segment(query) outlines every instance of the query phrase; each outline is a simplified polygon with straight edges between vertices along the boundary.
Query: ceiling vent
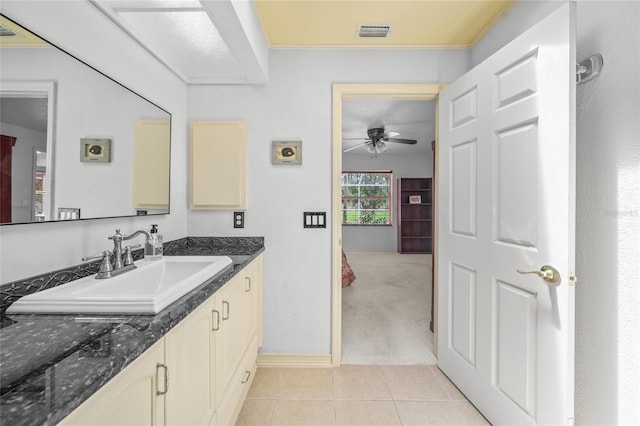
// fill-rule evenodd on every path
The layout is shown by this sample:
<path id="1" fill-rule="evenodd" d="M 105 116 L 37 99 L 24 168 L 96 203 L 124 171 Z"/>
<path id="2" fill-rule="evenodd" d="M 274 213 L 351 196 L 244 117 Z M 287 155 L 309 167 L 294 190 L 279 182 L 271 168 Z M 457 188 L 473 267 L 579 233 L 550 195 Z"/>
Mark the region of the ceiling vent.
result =
<path id="1" fill-rule="evenodd" d="M 363 24 L 359 24 L 357 29 L 356 38 L 388 38 L 391 29 L 391 25 L 379 25 Z"/>
<path id="2" fill-rule="evenodd" d="M 2 25 L 0 25 L 0 37 L 21 37 L 21 35 L 6 27 Z"/>

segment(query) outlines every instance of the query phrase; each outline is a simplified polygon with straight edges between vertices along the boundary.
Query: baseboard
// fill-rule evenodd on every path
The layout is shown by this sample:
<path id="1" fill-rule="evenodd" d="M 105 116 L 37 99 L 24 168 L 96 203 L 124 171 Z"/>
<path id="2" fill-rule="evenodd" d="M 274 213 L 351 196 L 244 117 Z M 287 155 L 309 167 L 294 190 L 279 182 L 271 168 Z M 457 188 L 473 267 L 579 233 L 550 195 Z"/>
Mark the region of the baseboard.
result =
<path id="1" fill-rule="evenodd" d="M 258 367 L 290 367 L 309 368 L 314 367 L 322 368 L 333 367 L 331 354 L 321 355 L 295 354 L 258 354 L 257 362 Z"/>

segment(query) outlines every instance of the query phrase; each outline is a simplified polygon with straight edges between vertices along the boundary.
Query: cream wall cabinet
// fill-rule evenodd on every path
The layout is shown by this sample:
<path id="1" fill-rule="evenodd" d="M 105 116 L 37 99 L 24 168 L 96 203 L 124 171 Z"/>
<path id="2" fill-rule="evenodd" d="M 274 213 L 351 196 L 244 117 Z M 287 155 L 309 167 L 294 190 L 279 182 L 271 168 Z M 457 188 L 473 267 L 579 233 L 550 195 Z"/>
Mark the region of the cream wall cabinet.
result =
<path id="1" fill-rule="evenodd" d="M 235 422 L 254 376 L 258 349 L 261 337 L 262 273 L 262 259 L 260 255 L 168 333 L 62 421 L 59 425 L 114 425 L 118 424 L 153 425 L 229 425 Z"/>
<path id="2" fill-rule="evenodd" d="M 170 175 L 170 120 L 136 120 L 134 134 L 133 201 L 133 207 L 139 209 L 160 209 L 165 210 L 169 208 Z"/>
<path id="3" fill-rule="evenodd" d="M 208 210 L 234 210 L 246 208 L 246 124 L 242 122 L 191 122 L 190 127 L 190 199 L 191 209 Z"/>

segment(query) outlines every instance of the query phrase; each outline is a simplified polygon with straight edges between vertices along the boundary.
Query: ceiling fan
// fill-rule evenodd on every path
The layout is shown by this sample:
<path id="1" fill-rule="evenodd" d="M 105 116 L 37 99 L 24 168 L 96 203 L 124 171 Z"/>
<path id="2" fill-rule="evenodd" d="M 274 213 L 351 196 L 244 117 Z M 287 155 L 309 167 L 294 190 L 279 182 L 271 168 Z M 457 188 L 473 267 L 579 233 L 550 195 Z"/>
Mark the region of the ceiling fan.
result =
<path id="1" fill-rule="evenodd" d="M 395 138 L 400 133 L 393 131 L 385 131 L 385 129 L 380 127 L 372 128 L 367 130 L 368 138 L 353 138 L 343 139 L 343 141 L 354 140 L 359 140 L 364 142 L 343 151 L 345 153 L 363 146 L 370 154 L 378 154 L 387 150 L 387 142 L 409 144 L 417 144 L 416 140 L 409 139 Z"/>

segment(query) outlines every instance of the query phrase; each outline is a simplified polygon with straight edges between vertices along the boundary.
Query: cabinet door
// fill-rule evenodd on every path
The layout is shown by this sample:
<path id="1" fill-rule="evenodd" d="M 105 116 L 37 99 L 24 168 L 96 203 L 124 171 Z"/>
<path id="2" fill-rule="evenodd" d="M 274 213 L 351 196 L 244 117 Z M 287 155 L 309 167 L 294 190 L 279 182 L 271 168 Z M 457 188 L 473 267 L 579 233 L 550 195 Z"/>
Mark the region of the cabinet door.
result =
<path id="1" fill-rule="evenodd" d="M 246 127 L 244 122 L 194 122 L 190 124 L 191 192 L 191 209 L 218 209 L 225 210 L 246 208 Z"/>
<path id="2" fill-rule="evenodd" d="M 220 318 L 219 326 L 215 332 L 216 350 L 215 364 L 216 368 L 216 401 L 220 402 L 242 357 L 241 346 L 242 342 L 240 338 L 240 318 L 241 314 L 239 308 L 239 292 L 242 288 L 243 281 L 240 274 L 231 280 L 216 293 L 215 298 L 216 311 Z"/>
<path id="3" fill-rule="evenodd" d="M 124 425 L 147 426 L 164 424 L 164 396 L 157 396 L 157 390 L 164 390 L 163 370 L 164 360 L 164 340 L 161 339 L 69 415 L 58 424 L 64 426 L 76 425 L 81 426 L 91 426 L 95 425 L 112 426 Z M 160 377 L 160 384 L 156 383 L 156 377 Z"/>
<path id="4" fill-rule="evenodd" d="M 167 210 L 169 206 L 170 166 L 170 120 L 137 120 L 135 124 L 133 190 L 133 208 Z"/>
<path id="5" fill-rule="evenodd" d="M 262 328 L 258 325 L 261 320 L 261 303 L 262 259 L 261 256 L 254 260 L 243 270 L 241 274 L 243 282 L 240 294 L 241 298 L 240 303 L 241 316 L 240 335 L 242 339 L 242 348 L 246 348 L 255 334 Z M 261 344 L 261 333 L 259 333 L 259 344 Z"/>
<path id="6" fill-rule="evenodd" d="M 215 412 L 215 342 L 213 338 L 213 328 L 212 313 L 214 306 L 214 298 L 212 297 L 171 330 L 165 337 L 166 351 L 166 362 L 168 366 L 170 379 L 168 391 L 166 397 L 166 424 L 179 426 L 194 425 L 205 425 L 210 422 Z"/>

